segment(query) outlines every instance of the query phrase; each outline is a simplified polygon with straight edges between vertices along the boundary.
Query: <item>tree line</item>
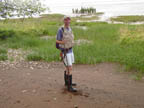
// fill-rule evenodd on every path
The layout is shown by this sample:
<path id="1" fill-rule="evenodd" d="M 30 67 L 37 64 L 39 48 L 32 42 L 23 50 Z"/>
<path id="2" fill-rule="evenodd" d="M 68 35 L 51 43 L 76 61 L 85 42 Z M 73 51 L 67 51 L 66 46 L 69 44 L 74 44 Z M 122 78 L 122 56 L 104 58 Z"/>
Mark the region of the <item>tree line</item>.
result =
<path id="1" fill-rule="evenodd" d="M 81 9 L 72 9 L 72 12 L 76 14 L 92 14 L 96 13 L 96 9 L 92 7 L 86 8 L 85 7 L 81 7 Z"/>

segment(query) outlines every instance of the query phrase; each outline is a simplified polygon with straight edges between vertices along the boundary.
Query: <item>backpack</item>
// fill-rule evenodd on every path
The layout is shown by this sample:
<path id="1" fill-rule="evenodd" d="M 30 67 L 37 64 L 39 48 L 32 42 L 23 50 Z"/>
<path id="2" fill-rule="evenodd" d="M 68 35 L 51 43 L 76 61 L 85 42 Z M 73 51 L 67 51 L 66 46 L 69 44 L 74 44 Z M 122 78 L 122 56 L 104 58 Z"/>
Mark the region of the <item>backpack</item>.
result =
<path id="1" fill-rule="evenodd" d="M 56 43 L 56 48 L 59 49 L 60 49 L 59 43 Z M 61 26 L 62 32 L 64 32 L 64 28 L 62 27 Z"/>

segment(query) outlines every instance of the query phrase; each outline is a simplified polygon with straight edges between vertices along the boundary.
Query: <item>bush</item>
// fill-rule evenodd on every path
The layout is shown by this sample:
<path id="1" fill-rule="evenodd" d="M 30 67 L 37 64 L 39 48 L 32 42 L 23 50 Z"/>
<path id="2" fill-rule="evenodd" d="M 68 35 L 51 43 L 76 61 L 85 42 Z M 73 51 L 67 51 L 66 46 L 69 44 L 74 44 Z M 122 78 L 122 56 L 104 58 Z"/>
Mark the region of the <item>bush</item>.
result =
<path id="1" fill-rule="evenodd" d="M 43 60 L 43 57 L 37 54 L 31 54 L 27 56 L 27 60 L 32 61 L 39 61 Z"/>
<path id="2" fill-rule="evenodd" d="M 0 61 L 3 60 L 3 61 L 8 59 L 7 55 L 7 51 L 4 49 L 0 48 Z"/>
<path id="3" fill-rule="evenodd" d="M 7 30 L 9 31 L 4 30 L 0 30 L 0 39 L 3 40 L 7 39 L 7 38 L 15 36 L 15 32 L 12 30 Z"/>

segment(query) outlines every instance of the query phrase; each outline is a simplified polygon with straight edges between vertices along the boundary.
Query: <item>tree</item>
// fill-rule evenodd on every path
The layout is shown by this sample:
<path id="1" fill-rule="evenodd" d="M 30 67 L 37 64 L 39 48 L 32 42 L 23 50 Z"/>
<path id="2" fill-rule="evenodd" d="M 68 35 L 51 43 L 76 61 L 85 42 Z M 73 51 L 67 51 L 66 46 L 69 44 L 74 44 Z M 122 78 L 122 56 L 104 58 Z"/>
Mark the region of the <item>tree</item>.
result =
<path id="1" fill-rule="evenodd" d="M 78 14 L 78 13 L 83 14 L 95 14 L 96 13 L 96 9 L 92 7 L 87 8 L 83 7 L 82 6 L 80 10 L 76 9 L 72 9 L 72 12 Z"/>
<path id="2" fill-rule="evenodd" d="M 8 18 L 13 16 L 13 10 L 14 12 L 13 4 L 11 0 L 0 0 L 0 17 L 7 19 L 8 19 Z"/>
<path id="3" fill-rule="evenodd" d="M 22 16 L 24 19 L 27 15 L 27 17 L 34 17 L 32 16 L 37 15 L 45 11 L 46 9 L 47 8 L 43 8 L 43 6 L 39 0 L 14 0 L 15 7 L 18 9 L 16 9 L 17 11 L 17 15 L 18 17 Z"/>
<path id="4" fill-rule="evenodd" d="M 23 17 L 23 20 L 26 16 L 29 17 L 33 17 L 34 15 L 38 15 L 46 10 L 42 4 L 39 0 L 0 0 L 0 17 L 7 19 L 8 18 L 13 16 L 22 17 Z"/>

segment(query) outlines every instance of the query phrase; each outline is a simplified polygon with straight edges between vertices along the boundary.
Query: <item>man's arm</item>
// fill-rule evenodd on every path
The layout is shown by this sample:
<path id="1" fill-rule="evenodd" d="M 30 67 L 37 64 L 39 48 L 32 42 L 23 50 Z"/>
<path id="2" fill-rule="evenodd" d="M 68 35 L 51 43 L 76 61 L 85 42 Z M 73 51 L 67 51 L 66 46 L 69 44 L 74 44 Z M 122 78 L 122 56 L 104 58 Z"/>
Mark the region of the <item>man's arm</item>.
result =
<path id="1" fill-rule="evenodd" d="M 62 41 L 63 33 L 61 32 L 63 32 L 61 28 L 58 30 L 56 41 L 56 43 L 61 44 L 65 44 L 65 41 Z"/>
<path id="2" fill-rule="evenodd" d="M 65 41 L 57 40 L 56 39 L 56 43 L 61 44 L 65 44 Z"/>

